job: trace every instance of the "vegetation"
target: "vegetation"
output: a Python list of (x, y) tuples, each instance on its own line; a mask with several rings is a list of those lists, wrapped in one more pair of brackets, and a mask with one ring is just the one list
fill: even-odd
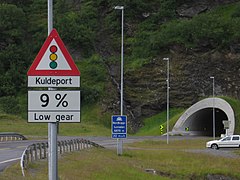
[[(238, 28), (240, 25), (239, 11), (240, 3), (220, 7), (191, 19), (185, 20), (178, 19), (174, 9), (185, 2), (184, 0), (179, 1), (173, 0), (137, 1), (124, 0), (121, 3), (126, 9), (125, 15), (127, 24), (131, 24), (130, 30), (133, 33), (127, 31), (125, 39), (126, 45), (126, 62), (133, 65), (139, 64), (139, 62), (146, 62), (159, 55), (159, 50), (167, 48), (174, 44), (178, 44), (186, 47), (186, 48), (202, 46), (203, 42), (210, 47), (219, 48), (228, 48), (229, 45), (239, 40), (240, 34)], [(0, 5), (0, 33), (1, 39), (0, 50), (0, 66), (1, 78), (0, 97), (5, 96), (18, 96), (19, 94), (26, 93), (26, 72), (47, 36), (47, 4), (45, 0), (38, 0), (34, 1), (30, 0), (23, 1), (3, 0)], [(93, 78), (95, 69), (103, 69), (103, 58), (106, 62), (113, 57), (106, 56), (106, 52), (113, 54), (119, 49), (118, 45), (119, 39), (120, 27), (117, 18), (120, 22), (120, 13), (111, 9), (119, 2), (115, 0), (74, 1), (56, 0), (54, 3), (54, 26), (58, 29), (59, 33), (64, 41), (69, 47), (73, 54), (80, 54), (81, 60), (93, 65), (93, 69), (85, 73)], [(88, 99), (91, 93), (92, 98), (95, 102), (98, 100), (95, 96), (104, 92), (103, 86), (94, 86), (90, 88), (91, 84), (83, 84), (84, 93), (88, 96), (84, 99)], [(91, 79), (94, 83), (99, 80), (103, 83), (107, 76), (100, 75), (95, 79)], [(100, 50), (101, 43), (105, 43), (107, 45)], [(145, 13), (150, 13), (147, 17), (142, 16)], [(84, 71), (84, 67), (79, 67), (81, 71)], [(96, 63), (91, 64), (93, 58)]]
[[(83, 113), (90, 115), (89, 106), (98, 109), (98, 118), (94, 117), (88, 118), (84, 116), (83, 122), (87, 119), (91, 119), (86, 123), (95, 123), (108, 128), (110, 127), (110, 121), (105, 110), (101, 109), (101, 103), (106, 97), (105, 92), (109, 90), (109, 73), (107, 68), (109, 64), (116, 63), (116, 58), (119, 54), (121, 12), (113, 10), (114, 5), (123, 5), (126, 10), (124, 11), (125, 23), (125, 72), (136, 70), (147, 64), (153, 59), (158, 57), (174, 45), (178, 45), (187, 48), (196, 48), (218, 49), (223, 50), (228, 49), (230, 45), (237, 43), (240, 39), (239, 26), (240, 28), (240, 14), (239, 16), (240, 2), (218, 7), (189, 19), (179, 17), (175, 10), (187, 0), (157, 0), (153, 1), (125, 0), (120, 3), (116, 0), (92, 0), (86, 1), (74, 0), (54, 0), (54, 25), (70, 52), (73, 56), (81, 72), (81, 92)], [(1, 75), (0, 80), (0, 109), (3, 114), (8, 113), (21, 116), (23, 122), (27, 117), (27, 103), (26, 74), (29, 67), (37, 54), (47, 35), (47, 2), (44, 0), (3, 0), (0, 4), (0, 71)], [(163, 120), (162, 115), (157, 115), (145, 121), (145, 126), (138, 134), (146, 134), (148, 130), (155, 134), (159, 134), (159, 129), (150, 127), (162, 124), (166, 127)], [(155, 117), (162, 120), (154, 121)], [(99, 120), (97, 123), (95, 119)]]
[[(81, 110), (82, 115), (81, 116), (81, 123), (64, 123), (59, 125), (59, 135), (78, 136), (88, 136), (86, 135), (93, 136), (97, 135), (100, 136), (111, 136), (110, 125), (106, 123), (111, 121), (110, 120), (110, 115), (106, 114), (102, 115), (101, 112), (100, 107), (96, 105), (88, 105), (90, 106), (85, 106)], [(17, 132), (26, 136), (29, 138), (39, 137), (40, 136), (42, 138), (47, 136), (48, 132), (47, 123), (29, 123), (24, 119), (20, 118), (19, 116), (6, 114), (4, 113), (0, 113), (0, 132)]]
[[(81, 72), (81, 123), (75, 124), (60, 124), (59, 134), (73, 136), (93, 135), (110, 136), (110, 113), (102, 106), (109, 106), (106, 102), (111, 103), (105, 92), (112, 90), (109, 85), (111, 73), (108, 68), (117, 61), (119, 55), (121, 13), (112, 8), (116, 5), (124, 5), (124, 44), (125, 72), (133, 72), (150, 63), (153, 59), (157, 59), (164, 54), (168, 54), (170, 49), (174, 46), (179, 46), (184, 49), (192, 49), (204, 51), (215, 50), (224, 51), (234, 44), (239, 44), (240, 36), (240, 2), (217, 7), (192, 18), (182, 18), (176, 12), (176, 8), (185, 3), (191, 1), (185, 0), (156, 0), (152, 1), (136, 0), (90, 0), (86, 1), (78, 0), (54, 0), (54, 25), (74, 59)], [(104, 149), (93, 149), (62, 156), (59, 161), (59, 175), (61, 179), (74, 179), (78, 177), (83, 179), (206, 179), (207, 174), (215, 174), (240, 179), (238, 159), (230, 159), (202, 154), (189, 153), (187, 150), (196, 148), (200, 149), (205, 147), (206, 139), (198, 141), (172, 141), (168, 146), (162, 141), (154, 141), (132, 144), (131, 148), (140, 148), (136, 150), (126, 149), (121, 157), (116, 156), (116, 152)], [(31, 136), (47, 136), (47, 123), (27, 123), (27, 75), (27, 71), (37, 54), (47, 36), (47, 0), (1, 0), (0, 5), (0, 127), (0, 132), (18, 132), (31, 138)], [(21, 172), (19, 164), (5, 170), (0, 179), (47, 179), (47, 169), (46, 160), (31, 164), (26, 178), (21, 177)], [(166, 132), (166, 112), (162, 112), (144, 120), (144, 125), (136, 135), (159, 135)], [(236, 115), (236, 133), (240, 134), (240, 102), (232, 98), (222, 97), (231, 104)], [(170, 113), (170, 130), (183, 112), (183, 108), (171, 108)], [(157, 175), (146, 173), (144, 169), (156, 169)], [(161, 133), (160, 125), (164, 126)], [(166, 152), (166, 147), (171, 150)]]
[[(141, 57), (147, 57), (151, 55), (157, 55), (159, 49), (164, 49), (167, 47), (178, 44), (188, 49), (191, 48), (200, 48), (208, 50), (211, 49), (227, 49), (230, 44), (237, 42), (240, 36), (237, 30), (240, 22), (238, 17), (232, 18), (231, 13), (225, 14), (224, 15), (223, 10), (221, 7), (221, 12), (218, 8), (216, 11), (197, 16), (190, 20), (175, 20), (165, 24), (159, 27), (159, 31), (148, 32), (150, 38), (146, 38), (142, 41), (139, 39), (143, 45), (144, 43), (148, 47), (144, 46), (144, 51), (139, 50), (134, 54), (138, 54)], [(227, 7), (227, 11), (234, 12), (236, 6)], [(137, 46), (137, 48), (142, 48)]]
[[(136, 143), (130, 146), (138, 149), (131, 149), (125, 146), (123, 156), (117, 156), (115, 150), (103, 149), (90, 149), (63, 155), (58, 161), (59, 169), (58, 171), (60, 179), (67, 179), (69, 180), (78, 178), (81, 179), (112, 179), (116, 180), (125, 179), (160, 179), (164, 180), (171, 179), (205, 179), (209, 175), (217, 175), (226, 178), (239, 179), (239, 159), (227, 158), (201, 153), (197, 153), (191, 152), (191, 150), (204, 148), (207, 139), (196, 140), (178, 140), (172, 141), (167, 146), (165, 141), (147, 141)], [(11, 180), (16, 179), (29, 179), (27, 180), (36, 179), (47, 179), (47, 162), (44, 160), (36, 163), (32, 163), (26, 173), (26, 177), (22, 177), (19, 163), (7, 169), (1, 174), (0, 179), (7, 179)], [(147, 169), (154, 169), (156, 174), (144, 172)]]
[[(166, 111), (165, 111), (151, 117), (145, 119), (144, 122), (144, 126), (135, 134), (138, 135), (143, 135), (141, 136), (147, 135), (151, 135), (155, 136), (157, 135), (161, 135), (167, 132), (166, 113)], [(172, 108), (174, 109), (170, 109), (169, 124), (169, 130), (171, 130), (177, 120), (183, 112), (183, 109), (179, 108), (178, 109)], [(160, 128), (161, 124), (163, 126), (162, 131)]]
[(235, 116), (235, 134), (240, 134), (240, 113), (239, 109), (240, 105), (240, 101), (230, 97), (220, 97), (222, 98), (228, 102), (231, 106), (233, 109)]

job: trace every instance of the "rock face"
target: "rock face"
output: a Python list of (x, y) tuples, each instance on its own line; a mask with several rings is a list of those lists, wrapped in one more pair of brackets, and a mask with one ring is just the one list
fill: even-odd
[[(240, 97), (240, 53), (222, 52), (214, 51), (202, 53), (191, 51), (187, 51), (179, 53), (177, 52), (169, 54), (170, 60), (170, 107), (188, 107), (197, 102), (199, 99), (212, 96), (212, 90), (213, 86), (211, 76), (215, 76), (215, 96), (230, 96), (239, 99)], [(153, 60), (149, 63), (145, 65), (140, 69), (136, 71), (129, 71), (124, 74), (124, 113), (128, 115), (129, 125), (132, 132), (135, 132), (142, 124), (141, 120), (145, 117), (149, 117), (166, 109), (166, 62), (161, 58)], [(115, 109), (118, 113), (120, 93), (116, 92), (109, 94), (109, 97), (114, 94), (111, 109)]]
[(204, 12), (213, 8), (220, 5), (227, 4), (235, 2), (237, 2), (237, 0), (190, 0), (183, 3), (183, 4), (176, 9), (177, 14), (181, 17), (192, 18), (194, 16)]
[[(128, 126), (132, 132), (136, 132), (142, 125), (142, 120), (146, 117), (148, 117), (158, 113), (166, 109), (166, 73), (167, 69), (166, 62), (162, 60), (165, 56), (170, 58), (170, 107), (188, 107), (195, 103), (200, 99), (212, 96), (213, 85), (210, 76), (215, 76), (215, 96), (230, 96), (239, 99), (240, 97), (240, 47), (239, 43), (230, 45), (229, 50), (221, 51), (209, 48), (207, 41), (201, 43), (201, 47), (198, 49), (186, 49), (180, 46), (175, 45), (170, 47), (169, 54), (152, 60), (137, 70), (132, 70), (124, 71), (124, 114), (128, 114)], [(219, 5), (237, 2), (237, 0), (203, 0), (199, 1), (195, 0), (188, 0), (179, 6), (176, 11), (180, 17), (185, 17), (190, 18), (198, 14), (211, 9)], [(109, 90), (103, 104), (108, 104), (105, 110), (119, 115), (120, 109), (120, 91), (119, 84), (120, 80), (119, 69), (118, 70), (119, 64), (109, 66), (109, 70), (112, 82), (109, 86)]]

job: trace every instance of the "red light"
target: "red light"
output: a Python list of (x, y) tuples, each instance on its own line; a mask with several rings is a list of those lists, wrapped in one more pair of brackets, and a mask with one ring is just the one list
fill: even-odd
[(57, 47), (54, 45), (53, 44), (50, 48), (50, 52), (55, 53), (57, 51)]

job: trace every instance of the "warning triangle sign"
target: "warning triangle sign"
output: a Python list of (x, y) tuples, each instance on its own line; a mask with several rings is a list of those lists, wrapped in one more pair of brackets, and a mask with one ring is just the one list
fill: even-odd
[(80, 72), (74, 62), (71, 56), (67, 50), (56, 29), (53, 29), (49, 35), (44, 43), (35, 59), (27, 73), (28, 76), (80, 76)]

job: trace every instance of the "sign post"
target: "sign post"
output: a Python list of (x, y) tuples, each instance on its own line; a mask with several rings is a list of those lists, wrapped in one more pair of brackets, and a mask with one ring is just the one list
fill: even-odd
[[(48, 153), (48, 159), (49, 157), (48, 163), (49, 180), (57, 180), (58, 178), (58, 173), (57, 154), (56, 145), (57, 147), (57, 124), (55, 123), (48, 123), (48, 146), (49, 144)], [(48, 0), (48, 35), (50, 34), (53, 28), (53, 0)], [(52, 88), (48, 88), (49, 91), (54, 89), (52, 89)], [(29, 83), (29, 80), (28, 81)]]
[(49, 146), (48, 151), (48, 160), (49, 180), (58, 180), (58, 174), (57, 170), (58, 168), (57, 161), (58, 157), (57, 146), (57, 124), (64, 122), (80, 122), (80, 91), (57, 91), (56, 88), (61, 87), (80, 87), (80, 73), (71, 56), (67, 50), (56, 29), (52, 29), (52, 0), (48, 0), (48, 36), (27, 73), (28, 77), (28, 87), (47, 87), (49, 91), (28, 91), (28, 122), (48, 122), (48, 142)]

